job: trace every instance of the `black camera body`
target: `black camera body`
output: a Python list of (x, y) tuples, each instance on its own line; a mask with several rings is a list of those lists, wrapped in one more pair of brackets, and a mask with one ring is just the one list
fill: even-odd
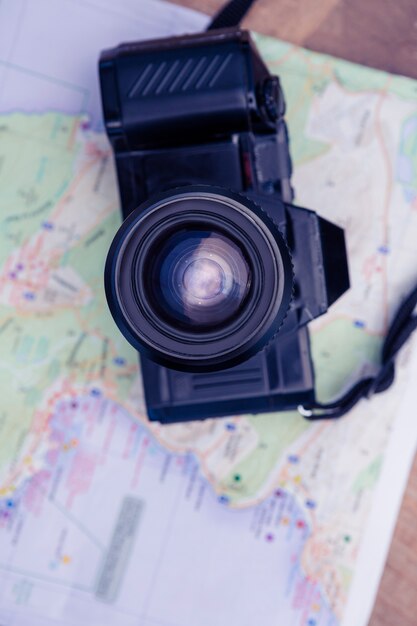
[(126, 338), (141, 352), (141, 367), (149, 418), (165, 423), (245, 413), (289, 410), (315, 401), (314, 376), (307, 323), (326, 312), (329, 306), (350, 287), (343, 230), (309, 210), (292, 205), (291, 164), (283, 95), (278, 78), (270, 74), (246, 31), (229, 29), (168, 39), (123, 45), (102, 53), (99, 66), (104, 117), (107, 132), (114, 150), (124, 222), (116, 235), (108, 255), (105, 272), (106, 294), (113, 317)]

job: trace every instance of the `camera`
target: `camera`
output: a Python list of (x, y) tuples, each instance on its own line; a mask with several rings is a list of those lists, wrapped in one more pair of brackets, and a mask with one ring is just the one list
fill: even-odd
[(234, 28), (123, 45), (101, 53), (99, 70), (105, 127), (114, 152), (124, 221), (111, 244), (105, 267), (105, 290), (110, 310), (122, 334), (141, 354), (141, 369), (149, 418), (166, 423), (238, 414), (290, 410), (315, 401), (314, 376), (307, 323), (319, 316), (350, 287), (344, 231), (310, 210), (292, 205), (291, 164), (283, 94), (278, 77), (271, 75), (247, 31)]

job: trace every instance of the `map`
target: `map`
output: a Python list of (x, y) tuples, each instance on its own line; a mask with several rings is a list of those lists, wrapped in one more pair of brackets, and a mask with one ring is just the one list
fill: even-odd
[[(417, 440), (410, 398), (415, 359), (410, 345), (401, 352), (393, 389), (359, 405), (341, 421), (310, 423), (295, 413), (251, 415), (166, 426), (147, 422), (137, 355), (120, 334), (107, 309), (103, 287), (103, 268), (107, 250), (121, 219), (111, 150), (102, 127), (96, 69), (99, 50), (126, 41), (204, 28), (207, 17), (155, 0), (130, 1), (88, 0), (3, 0), (0, 9), (0, 626), (256, 626), (365, 626), (369, 617)], [(304, 50), (270, 38), (255, 37), (269, 68), (281, 77), (286, 96), (297, 204), (311, 208), (346, 229), (352, 288), (311, 328), (319, 399), (331, 399), (377, 366), (384, 334), (399, 302), (417, 282), (417, 82)]]

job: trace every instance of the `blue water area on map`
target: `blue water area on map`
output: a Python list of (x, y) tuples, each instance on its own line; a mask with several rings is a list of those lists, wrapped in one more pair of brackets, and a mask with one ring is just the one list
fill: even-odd
[(404, 122), (401, 133), (401, 139), (399, 145), (399, 150), (396, 161), (396, 176), (398, 181), (403, 187), (403, 193), (407, 202), (411, 203), (416, 199), (417, 195), (416, 189), (417, 175), (417, 115), (414, 115)]

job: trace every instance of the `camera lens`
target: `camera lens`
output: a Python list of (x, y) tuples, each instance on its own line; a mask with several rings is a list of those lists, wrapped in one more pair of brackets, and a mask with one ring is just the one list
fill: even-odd
[(105, 288), (110, 309), (119, 328), (131, 344), (146, 356), (167, 367), (192, 372), (213, 371), (233, 366), (247, 359), (265, 346), (278, 330), (286, 314), (292, 297), (293, 277), (291, 258), (283, 237), (274, 222), (252, 201), (239, 194), (211, 187), (197, 186), (177, 189), (155, 196), (132, 212), (116, 234), (108, 254), (105, 271)]
[(154, 248), (150, 253), (145, 273), (147, 280), (146, 288), (159, 315), (174, 324), (195, 329), (219, 326), (232, 319), (243, 305), (250, 287), (251, 277), (250, 266), (238, 244), (221, 232), (190, 225), (187, 229), (183, 229), (163, 236), (163, 241), (155, 241)]

